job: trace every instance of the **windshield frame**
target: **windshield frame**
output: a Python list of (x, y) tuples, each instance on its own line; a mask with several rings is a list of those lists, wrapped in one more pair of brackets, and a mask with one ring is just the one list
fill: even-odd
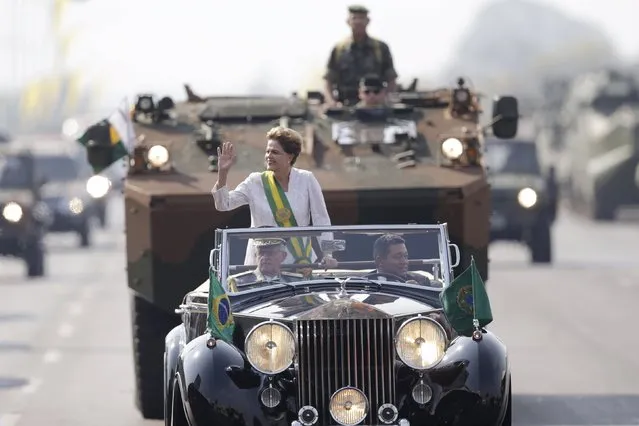
[[(415, 232), (438, 231), (439, 266), (443, 285), (442, 290), (449, 286), (452, 279), (454, 266), (451, 261), (451, 248), (455, 250), (458, 257), (460, 249), (450, 241), (447, 228), (447, 223), (431, 225), (416, 224), (408, 225), (347, 225), (292, 227), (252, 228), (217, 229), (215, 233), (215, 248), (210, 251), (209, 265), (224, 288), (228, 291), (225, 284), (229, 275), (229, 239), (233, 237), (239, 237), (254, 238), (271, 234), (285, 235), (290, 234), (304, 234), (308, 236), (319, 236), (325, 233), (350, 231), (383, 233), (390, 232)], [(314, 279), (319, 283), (327, 281), (323, 279)], [(392, 282), (393, 286), (404, 283)], [(302, 281), (307, 285), (312, 281)], [(325, 278), (329, 280), (334, 280), (334, 278)], [(404, 284), (411, 287), (411, 284)]]

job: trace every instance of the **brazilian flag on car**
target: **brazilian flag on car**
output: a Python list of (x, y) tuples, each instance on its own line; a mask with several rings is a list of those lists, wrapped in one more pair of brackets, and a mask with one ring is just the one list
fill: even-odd
[(235, 326), (233, 316), (231, 310), (231, 306), (230, 301), (223, 287), (217, 277), (212, 268), (209, 268), (209, 287), (208, 304), (207, 327), (211, 336), (225, 341), (231, 343)]
[(473, 257), (470, 266), (456, 278), (453, 281), (449, 286), (440, 293), (440, 298), (444, 312), (453, 329), (459, 334), (465, 336), (470, 337), (476, 328), (484, 327), (493, 321), (492, 312), (489, 299), (482, 279)]

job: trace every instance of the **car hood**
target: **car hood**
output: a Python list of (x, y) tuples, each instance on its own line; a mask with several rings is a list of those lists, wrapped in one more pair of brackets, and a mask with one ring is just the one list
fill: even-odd
[(84, 181), (71, 181), (69, 182), (49, 182), (42, 186), (41, 191), (41, 196), (45, 199), (53, 199), (65, 197), (69, 198), (76, 197), (84, 198), (86, 191)]
[(537, 191), (543, 191), (545, 186), (545, 182), (542, 176), (525, 174), (507, 174), (497, 174), (490, 176), (489, 180), (493, 189), (521, 189), (526, 187), (530, 187)]
[(34, 195), (32, 191), (20, 189), (21, 190), (16, 190), (0, 189), (0, 203), (4, 204), (5, 203), (13, 201), (23, 205), (30, 205), (34, 203)]
[(389, 318), (401, 315), (407, 315), (420, 313), (435, 309), (434, 306), (404, 297), (385, 293), (366, 293), (358, 292), (348, 293), (343, 295), (337, 292), (317, 292), (287, 297), (271, 301), (242, 310), (237, 313), (267, 319), (308, 320), (331, 319), (354, 319)]

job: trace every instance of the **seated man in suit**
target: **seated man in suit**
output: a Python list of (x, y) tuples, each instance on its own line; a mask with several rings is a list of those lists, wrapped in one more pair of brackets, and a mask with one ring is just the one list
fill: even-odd
[(393, 234), (384, 234), (375, 241), (373, 252), (376, 265), (376, 271), (369, 274), (375, 280), (375, 273), (384, 274), (390, 274), (403, 279), (406, 283), (421, 284), (430, 286), (430, 280), (422, 275), (408, 271), (408, 263), (409, 257), (405, 242), (401, 236)]
[(230, 292), (237, 292), (244, 286), (249, 286), (257, 284), (284, 282), (291, 282), (303, 279), (303, 275), (297, 273), (282, 271), (280, 267), (286, 258), (287, 254), (286, 245), (284, 240), (280, 238), (264, 238), (253, 240), (256, 251), (257, 269), (240, 273), (229, 277), (227, 281), (227, 286)]

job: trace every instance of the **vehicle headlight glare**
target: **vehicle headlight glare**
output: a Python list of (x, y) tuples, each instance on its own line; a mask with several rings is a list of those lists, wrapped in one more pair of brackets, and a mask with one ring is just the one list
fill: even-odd
[(10, 202), (5, 205), (2, 213), (4, 218), (8, 221), (15, 223), (21, 220), (23, 213), (21, 206), (14, 202)]
[(75, 197), (68, 201), (68, 207), (69, 211), (73, 214), (78, 215), (82, 213), (84, 209), (84, 206), (82, 200), (76, 197)]
[(88, 179), (86, 185), (86, 189), (89, 194), (94, 198), (101, 198), (107, 194), (111, 186), (111, 183), (109, 179), (103, 176), (95, 175)]
[(265, 374), (276, 374), (281, 372), (288, 368), (293, 361), (295, 354), (295, 341), (294, 336), (290, 329), (281, 323), (270, 321), (258, 325), (248, 333), (245, 343), (246, 354), (249, 361), (255, 369)]
[(168, 162), (169, 158), (169, 153), (166, 147), (159, 145), (154, 145), (149, 149), (147, 157), (150, 164), (154, 167), (160, 167)]
[(517, 198), (520, 205), (525, 208), (530, 208), (536, 204), (538, 197), (536, 191), (531, 188), (527, 187), (519, 191)]
[(442, 151), (447, 158), (452, 159), (456, 159), (460, 157), (463, 153), (464, 147), (463, 149), (463, 144), (459, 139), (455, 138), (448, 138), (441, 144)]
[(405, 322), (400, 328), (397, 333), (396, 340), (396, 346), (397, 354), (404, 363), (410, 367), (417, 370), (425, 370), (437, 364), (444, 356), (448, 343), (445, 331), (438, 323), (431, 319), (423, 317), (416, 317)]

